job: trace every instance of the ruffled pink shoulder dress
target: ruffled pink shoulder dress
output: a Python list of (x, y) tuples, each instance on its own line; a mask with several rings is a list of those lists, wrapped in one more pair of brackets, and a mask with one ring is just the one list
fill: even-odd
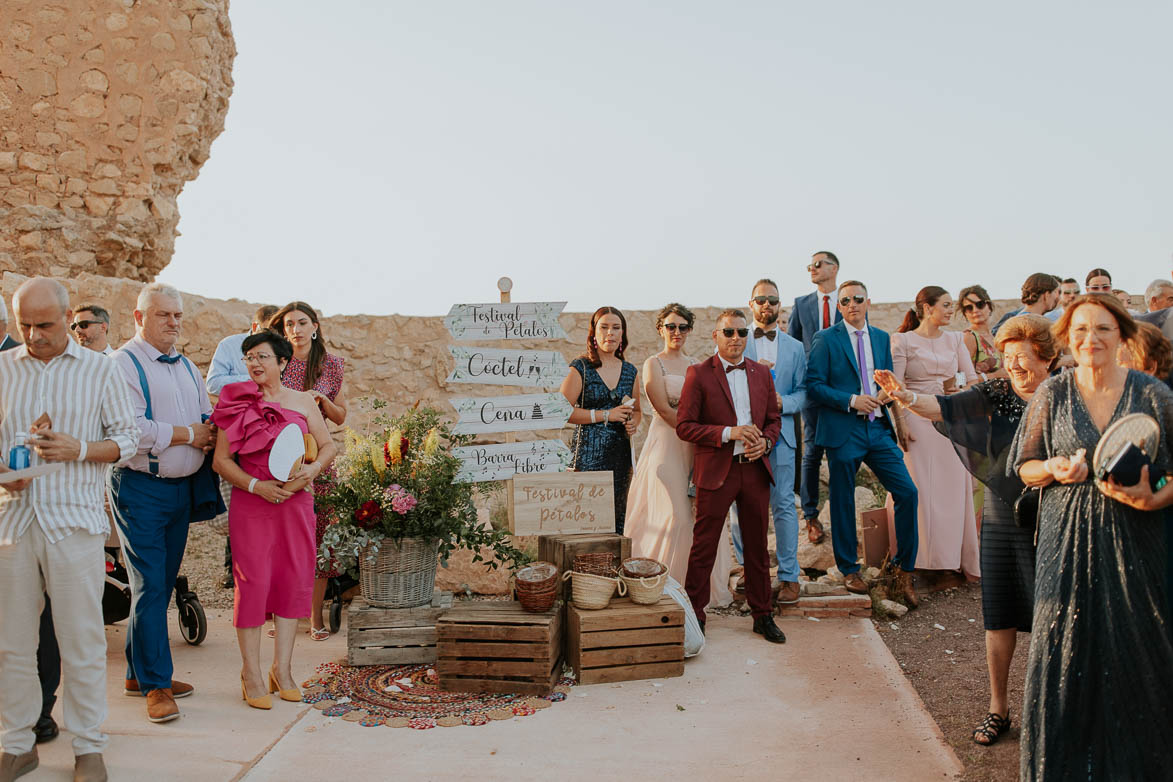
[[(315, 522), (312, 492), (302, 491), (280, 504), (272, 504), (245, 490), (233, 487), (229, 511), (229, 535), (232, 549), (235, 584), (234, 627), (254, 627), (262, 625), (273, 614), (286, 618), (302, 618), (310, 615), (316, 561)], [(268, 457), (275, 438), (290, 423), (307, 433), (308, 422), (302, 414), (264, 400), (258, 386), (251, 381), (228, 384), (223, 388), (211, 420), (227, 437), (239, 465), (247, 474), (260, 480), (274, 480), (268, 468)]]

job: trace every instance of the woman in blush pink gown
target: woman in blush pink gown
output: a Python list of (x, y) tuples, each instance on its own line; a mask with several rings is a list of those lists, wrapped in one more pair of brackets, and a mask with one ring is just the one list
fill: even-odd
[[(973, 481), (949, 440), (934, 428), (930, 421), (897, 408), (892, 413), (901, 417), (901, 443), (907, 468), (918, 489), (918, 528), (919, 540), (916, 568), (928, 570), (963, 571), (971, 580), (980, 577), (979, 540), (973, 500)], [(918, 293), (914, 306), (907, 314), (897, 334), (892, 337), (893, 373), (909, 390), (921, 394), (949, 394), (979, 380), (961, 333), (942, 331), (953, 317), (953, 301), (948, 292), (937, 286), (928, 286)], [(957, 373), (964, 374), (964, 383), (957, 383)], [(890, 521), (890, 540), (896, 540)]]
[[(653, 409), (650, 425), (628, 493), (625, 534), (632, 539), (632, 555), (655, 559), (667, 565), (670, 577), (684, 584), (692, 542), (694, 518), (693, 500), (688, 491), (693, 459), (694, 446), (679, 439), (675, 434), (676, 409), (688, 367), (697, 361), (682, 352), (694, 319), (693, 312), (676, 303), (666, 306), (657, 316), (657, 328), (664, 340), (664, 351), (646, 360), (642, 373), (645, 391)], [(722, 537), (712, 575), (710, 603), (717, 606), (728, 606), (733, 600), (729, 587), (732, 564), (732, 550), (727, 527)]]
[[(334, 457), (335, 448), (312, 395), (283, 387), (280, 372), (293, 353), (286, 339), (266, 330), (246, 338), (241, 349), (252, 380), (224, 386), (211, 420), (219, 428), (214, 459), (215, 470), (233, 486), (229, 517), (235, 585), (234, 621), (242, 658), (242, 695), (251, 707), (270, 708), (269, 691), (278, 692), (283, 700), (301, 700), (290, 667), (298, 619), (310, 615), (316, 559), (315, 520), (310, 484)], [(288, 481), (276, 479), (269, 469), (269, 457), (276, 437), (290, 425), (313, 436), (319, 450), (316, 460), (301, 467)], [(260, 668), (260, 630), (268, 615), (275, 617), (275, 658), (266, 680)]]

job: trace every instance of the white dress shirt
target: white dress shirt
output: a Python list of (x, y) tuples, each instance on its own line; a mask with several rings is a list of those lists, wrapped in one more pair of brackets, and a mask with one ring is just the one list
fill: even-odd
[(771, 340), (764, 336), (755, 339), (755, 346), (757, 353), (757, 361), (768, 361), (772, 367), (777, 365), (777, 353), (779, 334), (778, 328), (776, 323), (767, 328), (755, 322), (753, 328), (761, 328), (766, 332), (775, 332), (775, 339)]
[[(863, 379), (867, 386), (861, 386), (867, 395), (876, 396), (877, 392), (873, 377), (875, 366), (868, 327), (866, 323), (861, 329), (857, 329), (844, 321), (843, 324), (847, 331), (851, 347), (852, 356), (858, 364), (857, 330), (862, 331), (866, 361), (868, 365), (868, 371)], [(854, 410), (852, 406), (857, 395), (853, 395), (849, 401), (849, 409)], [(856, 410), (857, 414), (866, 416), (868, 414)]]
[[(752, 424), (751, 404), (746, 370), (743, 369), (725, 373), (725, 379), (729, 386), (736, 414), (737, 426), (744, 426)], [(734, 456), (745, 452), (744, 441), (737, 439), (734, 443)], [(722, 433), (722, 443), (729, 442), (732, 427), (725, 427)], [(717, 355), (724, 370), (733, 365), (722, 357)], [(742, 362), (746, 361), (743, 355)]]

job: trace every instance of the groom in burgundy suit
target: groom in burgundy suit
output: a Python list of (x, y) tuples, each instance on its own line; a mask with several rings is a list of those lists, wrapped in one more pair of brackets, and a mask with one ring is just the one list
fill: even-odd
[(704, 609), (709, 600), (711, 574), (728, 510), (734, 501), (737, 505), (744, 548), (746, 593), (754, 619), (753, 630), (773, 643), (785, 643), (785, 636), (773, 621), (767, 542), (768, 510), (773, 479), (767, 455), (780, 436), (780, 412), (770, 371), (761, 363), (743, 358), (748, 336), (747, 318), (741, 310), (731, 309), (720, 314), (713, 336), (718, 354), (688, 369), (677, 411), (677, 436), (696, 445), (693, 479), (697, 487), (696, 518), (685, 587), (703, 629), (705, 622)]

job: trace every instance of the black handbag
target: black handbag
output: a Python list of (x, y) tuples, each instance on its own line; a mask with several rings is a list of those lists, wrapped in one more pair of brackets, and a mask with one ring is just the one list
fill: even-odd
[(1013, 507), (1013, 516), (1016, 526), (1025, 529), (1036, 529), (1037, 525), (1041, 495), (1041, 487), (1026, 487), (1015, 501)]

